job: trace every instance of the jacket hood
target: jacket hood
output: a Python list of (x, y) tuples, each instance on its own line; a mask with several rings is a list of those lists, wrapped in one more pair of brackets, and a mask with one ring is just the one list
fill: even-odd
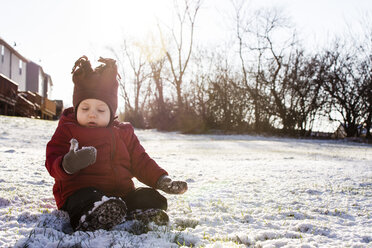
[(73, 123), (78, 124), (75, 116), (75, 112), (73, 107), (72, 107), (65, 109), (61, 115), (58, 126), (59, 126), (68, 122), (72, 122)]

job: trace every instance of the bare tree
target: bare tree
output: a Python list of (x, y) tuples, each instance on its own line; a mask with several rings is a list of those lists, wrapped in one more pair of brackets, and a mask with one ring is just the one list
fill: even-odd
[(361, 97), (363, 105), (362, 110), (364, 114), (363, 114), (365, 121), (364, 120), (366, 131), (367, 129), (366, 138), (370, 139), (372, 135), (371, 135), (370, 131), (372, 127), (372, 55), (368, 56), (370, 57), (365, 58), (365, 60), (361, 62), (359, 68), (360, 74), (361, 86), (359, 90), (359, 94)]
[(207, 49), (203, 49), (199, 47), (195, 53), (192, 60), (192, 79), (190, 83), (189, 96), (188, 102), (190, 106), (189, 107), (194, 109), (195, 114), (200, 118), (200, 122), (205, 126), (202, 128), (207, 129), (207, 118), (210, 113), (207, 104), (208, 98), (207, 94), (208, 83), (211, 73), (214, 69), (213, 65), (214, 61), (214, 51)]
[[(176, 89), (177, 97), (177, 102), (178, 110), (182, 111), (183, 106), (182, 93), (182, 87), (186, 70), (188, 66), (192, 52), (194, 41), (194, 35), (196, 19), (201, 5), (201, 0), (184, 0), (182, 7), (177, 4), (181, 1), (174, 1), (177, 18), (177, 29), (173, 28), (170, 29), (171, 33), (171, 40), (170, 44), (166, 44), (163, 38), (163, 47), (166, 52), (166, 56), (169, 63), (171, 72), (173, 79), (171, 82)], [(172, 45), (176, 48), (173, 50), (168, 46)], [(161, 33), (162, 32), (159, 26), (159, 28)], [(162, 33), (161, 37), (163, 37)]]
[[(358, 131), (358, 125), (363, 122), (363, 110), (364, 108), (362, 100), (360, 96), (360, 90), (362, 86), (358, 76), (359, 72), (357, 66), (356, 56), (352, 53), (350, 49), (345, 49), (344, 45), (340, 45), (339, 41), (337, 41), (333, 49), (326, 51), (323, 55), (323, 66), (327, 68), (327, 73), (325, 73), (322, 84), (324, 90), (330, 96), (329, 101), (328, 114), (332, 120), (339, 121), (344, 127), (348, 137), (356, 136)], [(341, 120), (331, 118), (333, 110), (341, 115)]]
[[(245, 1), (231, 1), (233, 5), (235, 13), (234, 20), (236, 27), (236, 37), (238, 41), (238, 51), (239, 57), (241, 64), (242, 76), (242, 80), (248, 95), (252, 101), (252, 105), (254, 106), (254, 114), (255, 120), (254, 129), (257, 133), (262, 130), (261, 120), (262, 120), (262, 84), (259, 75), (261, 71), (261, 61), (265, 48), (261, 44), (261, 39), (256, 39), (257, 44), (256, 47), (252, 48), (251, 39), (250, 35), (255, 32), (251, 29), (251, 25), (253, 25), (253, 20), (246, 17), (251, 15), (246, 12), (247, 7)], [(250, 58), (252, 50), (258, 53), (253, 55), (257, 58), (256, 71), (252, 68), (253, 61), (248, 61), (248, 58)], [(250, 79), (252, 76), (254, 77), (253, 82), (253, 85)]]
[[(292, 91), (291, 86), (288, 81), (289, 65), (291, 59), (291, 52), (295, 50), (296, 38), (294, 34), (287, 36), (288, 38), (284, 40), (280, 40), (277, 35), (278, 32), (284, 33), (289, 31), (292, 32), (288, 25), (288, 21), (278, 9), (262, 9), (256, 13), (256, 24), (247, 30), (251, 33), (255, 35), (256, 45), (252, 45), (248, 48), (256, 53), (257, 59), (255, 67), (252, 67), (252, 71), (254, 86), (250, 88), (253, 89), (252, 96), (253, 94), (257, 105), (259, 115), (256, 114), (259, 119), (262, 112), (266, 112), (272, 120), (279, 118), (279, 122), (282, 126), (284, 131), (291, 132), (294, 130), (297, 123), (296, 118), (297, 114), (294, 109), (296, 99)], [(260, 119), (257, 120), (260, 124)]]
[(286, 68), (283, 80), (283, 84), (288, 85), (288, 90), (286, 98), (290, 100), (286, 102), (281, 101), (286, 107), (286, 115), (290, 117), (293, 122), (287, 124), (287, 128), (291, 128), (292, 132), (300, 131), (302, 136), (306, 135), (306, 133), (310, 134), (316, 117), (322, 106), (326, 103), (326, 98), (323, 91), (321, 89), (321, 84), (318, 79), (321, 78), (321, 71), (319, 70), (319, 61), (316, 55), (312, 56), (305, 56), (304, 50), (296, 50), (291, 54), (289, 63), (285, 65)]
[(165, 60), (164, 58), (159, 60), (150, 62), (151, 72), (151, 78), (154, 83), (156, 87), (156, 91), (155, 96), (157, 104), (158, 111), (160, 112), (164, 112), (164, 79), (162, 76), (162, 71), (164, 67)]
[(226, 131), (231, 130), (240, 131), (244, 131), (247, 127), (245, 119), (249, 105), (246, 105), (244, 100), (245, 92), (244, 88), (239, 86), (239, 79), (235, 77), (226, 63), (218, 63), (213, 74), (209, 78), (207, 93), (208, 93), (208, 99), (207, 104), (209, 111), (208, 121), (216, 128), (221, 129)]
[[(277, 102), (284, 95), (279, 96), (277, 90), (283, 90), (278, 88), (281, 83), (279, 79), (280, 74), (283, 70), (284, 58), (284, 54), (290, 50), (292, 43), (287, 44), (287, 41), (283, 42), (277, 39), (276, 33), (287, 29), (287, 25), (288, 21), (278, 9), (273, 8), (261, 9), (250, 15), (247, 11), (247, 7), (244, 1), (236, 2), (232, 1), (234, 5), (235, 13), (236, 35), (238, 43), (238, 52), (241, 65), (242, 77), (245, 88), (254, 108), (254, 131), (261, 132), (270, 127), (270, 119), (276, 114), (273, 108)], [(280, 111), (285, 112), (285, 110), (279, 108), (282, 106), (277, 106), (276, 111)], [(280, 118), (286, 118), (286, 115), (281, 115)]]
[(367, 131), (366, 136), (370, 140), (372, 137), (371, 133), (370, 131), (372, 127), (372, 53), (371, 55), (372, 47), (372, 28), (371, 13), (366, 13), (361, 20), (361, 25), (364, 32), (364, 37), (362, 37), (360, 41), (356, 41), (356, 47), (359, 47), (358, 52), (361, 56), (361, 61), (359, 65), (360, 77), (361, 82), (362, 80), (362, 86), (360, 89), (359, 95), (362, 97), (363, 107), (365, 122), (365, 126)]
[(151, 77), (149, 83), (154, 88), (154, 92), (152, 95), (152, 99), (149, 104), (148, 110), (150, 110), (149, 117), (149, 121), (152, 127), (155, 127), (160, 130), (173, 130), (174, 128), (172, 124), (174, 117), (172, 113), (172, 107), (166, 97), (166, 83), (168, 80), (167, 74), (167, 71), (165, 67), (165, 62), (166, 58), (164, 57), (154, 61), (150, 61), (149, 63), (151, 70)]
[[(124, 40), (120, 50), (116, 51), (114, 48), (109, 48), (116, 58), (122, 71), (123, 77), (122, 81), (120, 83), (121, 92), (125, 102), (125, 113), (124, 119), (131, 122), (134, 126), (143, 128), (145, 124), (144, 125), (143, 113), (146, 100), (149, 96), (150, 92), (145, 86), (150, 74), (149, 70), (148, 70), (146, 58), (137, 44), (132, 43), (129, 45), (127, 40)], [(132, 102), (131, 99), (135, 99)]]

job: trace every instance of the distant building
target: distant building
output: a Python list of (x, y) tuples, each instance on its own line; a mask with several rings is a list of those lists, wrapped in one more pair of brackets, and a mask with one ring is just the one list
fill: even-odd
[(43, 68), (39, 65), (27, 59), (20, 54), (0, 37), (0, 114), (15, 115), (46, 119), (55, 119), (63, 108), (63, 101), (58, 101), (58, 108), (56, 102), (48, 99), (51, 95), (53, 83), (50, 75), (44, 72)]
[(40, 110), (40, 115), (42, 119), (53, 119), (56, 114), (56, 106), (55, 102), (48, 99), (50, 97), (53, 84), (50, 75), (44, 72), (43, 68), (37, 64), (31, 61), (27, 62), (27, 71), (26, 90), (29, 91), (34, 92), (41, 96), (41, 102), (39, 103), (41, 107)]
[(17, 116), (36, 118), (41, 115), (41, 108), (40, 104), (41, 100), (41, 96), (40, 96), (35, 93), (28, 91), (24, 91), (22, 92), (18, 92), (18, 94), (16, 106), (16, 111), (15, 112)]
[(53, 83), (51, 79), (50, 75), (44, 72), (43, 68), (37, 64), (31, 61), (30, 60), (27, 64), (27, 72), (26, 87), (26, 91), (30, 91), (35, 92), (42, 96), (47, 98), (48, 96), (50, 97), (52, 89)]
[(7, 115), (15, 115), (15, 106), (17, 102), (17, 100), (18, 84), (14, 82), (8, 78), (4, 75), (0, 73), (0, 114)]
[(26, 73), (28, 60), (20, 54), (11, 46), (7, 43), (0, 37), (0, 74), (2, 74), (9, 79), (18, 84), (18, 90), (22, 91), (26, 91)]
[(63, 101), (61, 100), (54, 100), (54, 101), (56, 105), (56, 113), (54, 117), (54, 119), (58, 119), (60, 116), (63, 110)]

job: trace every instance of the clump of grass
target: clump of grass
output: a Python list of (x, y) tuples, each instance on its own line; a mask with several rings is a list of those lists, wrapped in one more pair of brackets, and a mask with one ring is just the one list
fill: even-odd
[(199, 221), (192, 219), (177, 219), (173, 222), (175, 222), (176, 229), (180, 231), (184, 231), (187, 228), (195, 228), (199, 223)]
[(178, 233), (174, 236), (173, 243), (175, 243), (180, 247), (194, 247), (195, 245), (195, 244), (191, 242), (184, 239), (184, 237), (180, 234), (182, 233)]
[(142, 223), (144, 222), (137, 221), (135, 220), (131, 226), (126, 230), (130, 233), (135, 235), (139, 235), (142, 234), (147, 233), (152, 230), (149, 226), (149, 225)]
[(215, 236), (211, 237), (211, 236), (205, 233), (203, 235), (203, 240), (205, 240), (211, 243), (221, 242), (225, 242), (226, 243), (231, 242), (237, 245), (248, 245), (246, 246), (253, 245), (249, 242), (245, 243), (237, 236), (233, 237), (223, 236)]

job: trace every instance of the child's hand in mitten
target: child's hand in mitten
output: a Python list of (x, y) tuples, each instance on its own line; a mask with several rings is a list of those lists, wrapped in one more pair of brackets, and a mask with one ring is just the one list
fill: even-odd
[(82, 147), (82, 149), (78, 150), (79, 145), (77, 140), (73, 138), (73, 139), (70, 140), (71, 145), (70, 147), (70, 151), (64, 156), (62, 164), (64, 170), (69, 174), (73, 174), (82, 169), (96, 162), (96, 154), (97, 153), (96, 148), (91, 146), (89, 147)]
[(157, 183), (157, 188), (169, 194), (182, 194), (186, 192), (188, 188), (187, 185), (187, 183), (183, 181), (174, 181), (168, 176), (165, 175), (160, 177)]

